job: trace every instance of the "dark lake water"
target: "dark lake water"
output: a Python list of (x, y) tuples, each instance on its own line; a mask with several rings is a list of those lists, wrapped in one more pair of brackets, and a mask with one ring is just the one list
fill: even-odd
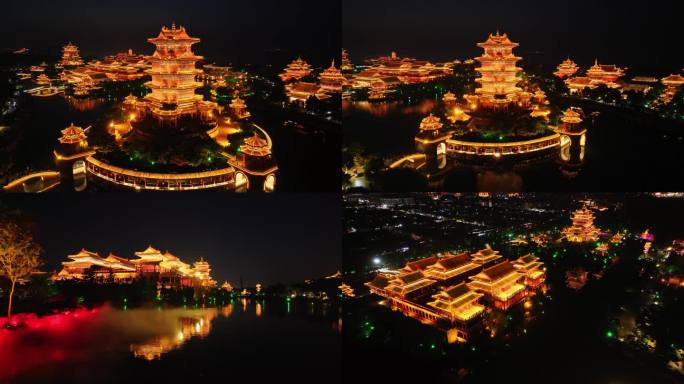
[[(587, 119), (582, 124), (588, 129), (584, 160), (575, 176), (570, 177), (566, 171), (573, 170), (560, 163), (557, 154), (544, 160), (525, 165), (512, 161), (498, 163), (494, 165), (478, 166), (450, 159), (451, 170), (444, 176), (442, 189), (452, 191), (597, 191), (635, 191), (682, 190), (681, 178), (676, 177), (684, 165), (684, 128), (679, 124), (627, 111), (619, 111), (582, 101), (563, 100), (557, 103), (563, 109), (580, 103), (586, 115), (598, 110), (601, 114), (593, 121)], [(362, 102), (343, 102), (344, 136), (344, 146), (360, 143), (368, 153), (379, 154), (382, 159), (395, 159), (415, 152), (414, 138), (422, 118), (426, 116), (436, 104), (435, 100), (428, 99), (407, 105), (402, 102), (374, 103)], [(391, 185), (403, 182), (395, 177)], [(412, 185), (406, 185), (402, 190), (412, 190)], [(383, 189), (383, 185), (378, 185), (376, 189)], [(390, 185), (385, 190), (393, 189)]]
[(280, 299), (254, 301), (245, 299), (233, 301), (226, 306), (211, 308), (146, 308), (122, 310), (105, 306), (27, 320), (24, 328), (17, 330), (0, 330), (0, 383), (35, 383), (50, 382), (95, 383), (136, 382), (149, 379), (167, 382), (195, 382), (206, 379), (220, 382), (244, 375), (253, 376), (255, 380), (273, 377), (290, 378), (306, 382), (341, 381), (341, 322), (338, 307), (329, 303)]

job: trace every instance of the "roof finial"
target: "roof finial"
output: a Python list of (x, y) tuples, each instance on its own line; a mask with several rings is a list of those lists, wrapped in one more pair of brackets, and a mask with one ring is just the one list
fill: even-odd
[(174, 20), (172, 23), (172, 30), (175, 30), (176, 29), (176, 25)]

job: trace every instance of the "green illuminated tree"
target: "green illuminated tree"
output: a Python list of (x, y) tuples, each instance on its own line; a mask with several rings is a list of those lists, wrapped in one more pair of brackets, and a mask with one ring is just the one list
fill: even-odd
[(12, 301), (16, 284), (19, 280), (27, 277), (36, 270), (41, 263), (39, 256), (42, 251), (41, 247), (34, 242), (32, 235), (24, 231), (16, 224), (9, 222), (0, 222), (0, 275), (4, 275), (10, 282), (11, 286), (9, 295), (7, 315), (7, 324), (10, 324), (12, 312)]

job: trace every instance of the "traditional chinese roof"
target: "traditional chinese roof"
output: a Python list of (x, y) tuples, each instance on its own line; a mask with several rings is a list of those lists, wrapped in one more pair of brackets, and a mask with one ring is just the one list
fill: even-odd
[(476, 44), (481, 47), (492, 46), (499, 45), (497, 46), (517, 47), (519, 44), (511, 41), (508, 37), (506, 33), (500, 34), (498, 30), (495, 34), (490, 34), (485, 42), (480, 43)]
[(665, 85), (670, 86), (680, 86), (684, 84), (684, 77), (678, 74), (672, 74), (662, 79), (661, 78), (661, 82)]
[(425, 258), (409, 262), (406, 263), (405, 270), (409, 271), (413, 271), (424, 270), (428, 266), (433, 264), (438, 261), (438, 257), (436, 255), (432, 255), (432, 256)]
[(582, 120), (579, 113), (573, 109), (569, 108), (564, 111), (562, 118), (561, 116), (561, 121), (566, 122), (564, 123), (577, 124), (583, 121)]
[(79, 143), (87, 139), (85, 132), (81, 127), (76, 126), (71, 122), (70, 126), (62, 130), (61, 131), (62, 135), (59, 139), (59, 142), (65, 144), (74, 144)]
[(243, 153), (254, 156), (265, 156), (271, 154), (270, 149), (268, 146), (268, 142), (264, 139), (260, 138), (256, 132), (254, 132), (254, 135), (245, 139), (243, 143), (240, 147), (240, 151)]
[(477, 275), (472, 278), (478, 280), (483, 280), (496, 281), (501, 279), (513, 273), (518, 273), (510, 261), (506, 260), (499, 263), (491, 267), (485, 269)]
[(432, 130), (436, 130), (441, 129), (443, 125), (440, 121), (439, 117), (435, 116), (431, 113), (430, 115), (422, 120), (420, 125), (420, 129), (428, 131)]

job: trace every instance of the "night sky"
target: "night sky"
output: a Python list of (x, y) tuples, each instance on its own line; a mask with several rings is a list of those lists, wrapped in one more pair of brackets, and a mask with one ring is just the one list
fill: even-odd
[(211, 263), (213, 277), (220, 282), (227, 280), (237, 287), (241, 275), (245, 285), (301, 282), (306, 279), (322, 277), (337, 272), (341, 263), (341, 211), (339, 194), (282, 194), (274, 195), (213, 193), (189, 194), (154, 194), (100, 193), (91, 195), (80, 194), (8, 195), (0, 197), (0, 215), (19, 220), (34, 232), (36, 241), (45, 249), (43, 270), (50, 271), (58, 268), (67, 255), (77, 253), (81, 248), (107, 255), (110, 251), (121, 257), (134, 258), (134, 252), (143, 250), (150, 244), (161, 251), (168, 250), (186, 262), (196, 261), (201, 256)]
[(483, 0), (472, 1), (432, 0), (421, 2), (402, 0), (344, 0), (343, 15), (343, 46), (349, 51), (351, 59), (357, 63), (369, 57), (388, 54), (395, 49), (399, 55), (438, 61), (469, 58), (482, 53), (475, 43), (486, 40), (487, 35), (498, 28), (522, 45), (514, 52), (525, 58), (523, 64), (543, 64), (555, 66), (569, 55), (582, 67), (590, 66), (596, 57), (603, 63), (629, 67), (640, 74), (660, 75), (680, 71), (684, 66), (684, 52), (681, 48), (683, 33), (681, 29), (682, 11), (681, 2), (672, 0), (633, 1), (569, 0), (548, 1), (534, 0), (501, 1)]
[(203, 39), (193, 47), (196, 53), (219, 64), (270, 63), (279, 66), (284, 59), (290, 61), (300, 54), (314, 66), (328, 65), (332, 57), (339, 57), (341, 47), (340, 0), (229, 0), (119, 0), (113, 1), (55, 0), (36, 0), (26, 1), (11, 0), (2, 2), (0, 14), (0, 31), (3, 37), (2, 48), (26, 47), (38, 54), (60, 55), (62, 45), (70, 41), (77, 45), (85, 56), (94, 55), (100, 56), (124, 51), (130, 48), (146, 54), (152, 54), (153, 45), (147, 42), (147, 38), (157, 36), (162, 25), (170, 26), (172, 22), (185, 26), (191, 36)]

